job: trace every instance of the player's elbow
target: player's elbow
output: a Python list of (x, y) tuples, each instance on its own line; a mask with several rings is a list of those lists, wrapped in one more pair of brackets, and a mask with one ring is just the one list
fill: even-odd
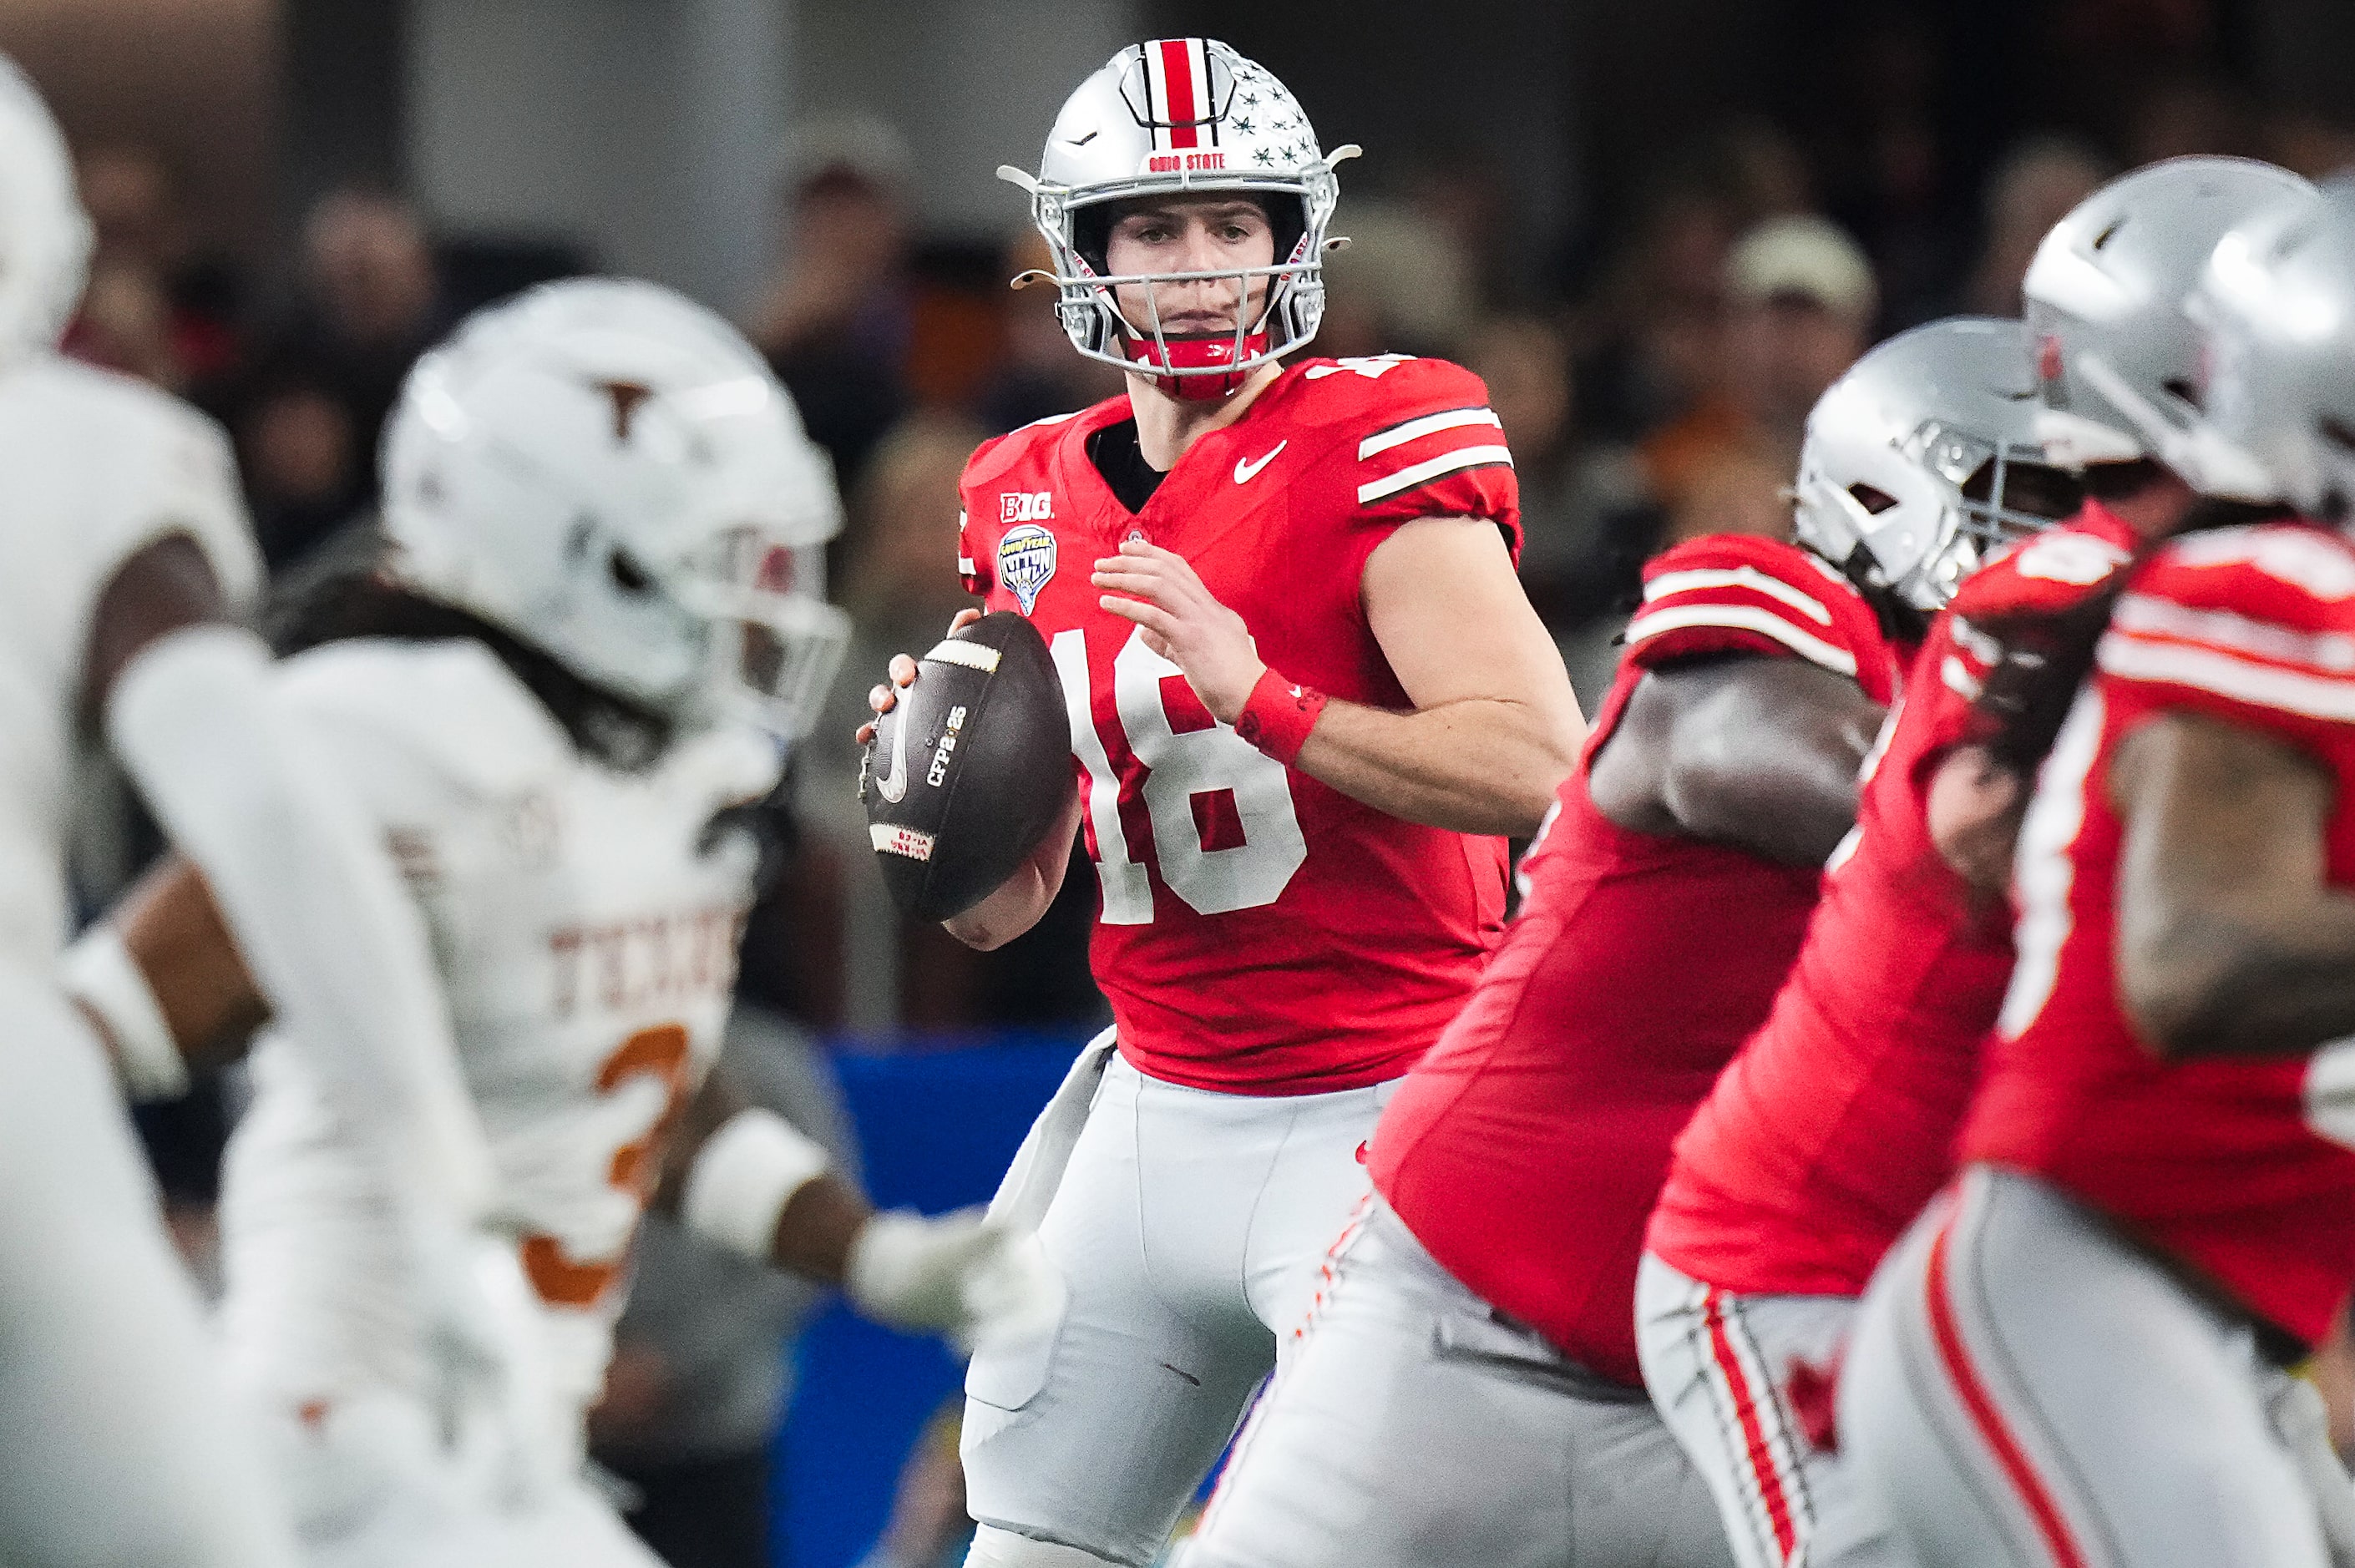
[(943, 921), (943, 928), (954, 938), (966, 947), (984, 952), (994, 951), (1022, 933), (1009, 924), (996, 923), (970, 913)]
[(1554, 805), (1563, 783), (1576, 768), (1586, 726), (1573, 698), (1568, 698), (1558, 712), (1540, 705), (1528, 709), (1529, 722), (1525, 726), (1521, 762), (1502, 783), (1495, 807), (1508, 834), (1518, 837), (1532, 837)]

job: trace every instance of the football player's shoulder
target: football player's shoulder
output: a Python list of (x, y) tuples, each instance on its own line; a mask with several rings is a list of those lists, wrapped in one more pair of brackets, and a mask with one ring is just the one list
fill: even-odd
[(38, 355), (11, 366), (0, 377), (0, 403), (13, 405), (1, 425), (52, 450), (43, 454), (89, 461), (95, 481), (142, 471), (155, 461), (197, 460), (212, 465), (203, 478), (226, 480), (227, 439), (218, 423), (194, 407), (150, 385), (121, 374), (57, 355)]
[(2134, 575), (2120, 609), (2137, 602), (2163, 602), (2189, 609), (2224, 612), (2254, 620), (2309, 630), (2355, 629), (2355, 545), (2335, 531), (2296, 522), (2272, 522), (2205, 531), (2182, 536), (2159, 546)]
[(282, 662), (279, 687), (283, 701), (349, 747), (357, 763), (371, 755), (396, 757), (467, 796), (505, 799), (523, 793), (569, 764), (574, 755), (569, 739), (538, 702), (489, 650), (472, 641), (414, 641), (357, 638), (317, 646)]
[(1297, 362), (1289, 371), (1295, 384), (1284, 402), (1290, 420), (1305, 429), (1351, 430), (1363, 440), (1410, 418), (1453, 410), (1487, 412), (1488, 397), (1484, 383), (1468, 370), (1445, 360), (1395, 355), (1312, 360)]
[(1518, 496), (1509, 450), (1479, 377), (1444, 360), (1385, 355), (1307, 362), (1291, 368), (1267, 415), (1267, 435), (1295, 442), (1295, 457), (1337, 485), (1338, 514), (1353, 524), (1380, 531), (1418, 518), (1438, 516), (1487, 518), (1504, 527), (1510, 548), (1518, 548)]
[[(1074, 424), (1098, 422), (1090, 418), (1105, 405), (1100, 404), (1068, 413), (1049, 416), (983, 441), (967, 461), (961, 485), (969, 493), (1032, 471), (1071, 433)], [(1125, 394), (1121, 395), (1114, 400), (1125, 405)]]
[(242, 604), (257, 588), (261, 570), (240, 501), (231, 450), (221, 427), (198, 409), (144, 382), (56, 355), (40, 355), (15, 364), (0, 374), (0, 483), (12, 487), (11, 511), (39, 520), (59, 510), (70, 514), (71, 528), (61, 532), (43, 522), (46, 540), (37, 546), (54, 565), (69, 565), (93, 582), (102, 581), (123, 558), (166, 532), (188, 531), (199, 541), (230, 602)]
[(2063, 524), (2051, 529), (2007, 551), (1966, 579), (1947, 607), (1964, 620), (1995, 620), (2065, 610), (2108, 587), (2133, 560), (2131, 552), (2099, 533)]
[(38, 355), (11, 365), (0, 378), (0, 394), (15, 398), (37, 398), (62, 418), (158, 430), (210, 427), (211, 421), (189, 405), (142, 380), (59, 355)]
[(2235, 722), (2281, 732), (2322, 752), (2342, 755), (2355, 715), (2355, 547), (2333, 532), (2300, 524), (2280, 522), (2207, 531), (2169, 541), (2139, 567), (2117, 601), (2095, 653), (2104, 685), (2125, 702), (2193, 708)]
[(1646, 665), (1698, 655), (1738, 653), (1799, 658), (1852, 678), (1888, 661), (1878, 617), (1850, 581), (1811, 553), (1784, 541), (1747, 535), (1714, 535), (1686, 541), (1656, 556), (1643, 569), (1643, 599), (1626, 632), (1629, 659)]

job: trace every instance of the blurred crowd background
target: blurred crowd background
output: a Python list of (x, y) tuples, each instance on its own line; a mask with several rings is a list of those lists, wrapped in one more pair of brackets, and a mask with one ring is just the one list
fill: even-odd
[[(406, 366), (468, 310), (539, 279), (610, 269), (669, 281), (737, 319), (774, 365), (837, 469), (849, 521), (829, 556), (833, 590), (860, 628), (827, 723), (797, 764), (803, 829), (795, 870), (749, 934), (743, 985), (770, 1036), (873, 1056), (1090, 1030), (1104, 1014), (1083, 957), (1094, 888), (1082, 870), (1039, 930), (986, 957), (897, 918), (868, 863), (847, 735), (888, 654), (928, 643), (964, 601), (954, 569), (957, 472), (980, 439), (1119, 390), (1067, 348), (1044, 291), (1011, 291), (1007, 280), (1046, 259), (997, 164), (1031, 165), (1061, 97), (1122, 44), (1149, 35), (1220, 36), (1291, 84), (1327, 145), (1361, 142), (1365, 159), (1347, 165), (1320, 354), (1424, 353), (1459, 359), (1485, 377), (1518, 460), (1527, 536), (1522, 575), (1589, 703), (1604, 689), (1642, 560), (1677, 539), (1714, 530), (1783, 533), (1802, 418), (1817, 395), (1879, 336), (1955, 311), (2009, 314), (2033, 244), (2059, 216), (2114, 170), (2181, 153), (2251, 154), (2318, 177), (2355, 160), (2355, 5), (2332, 0), (0, 0), (0, 48), (23, 62), (74, 138), (100, 249), (69, 351), (186, 395), (230, 429), (265, 554), (284, 575), (369, 515), (376, 438)], [(201, 1209), (205, 1139), (164, 1133), (163, 1148)], [(779, 1090), (849, 1132), (819, 1071)], [(756, 1431), (784, 1396), (772, 1371), (735, 1423)], [(803, 1308), (765, 1301), (748, 1365)], [(625, 1362), (617, 1397), (654, 1399)]]

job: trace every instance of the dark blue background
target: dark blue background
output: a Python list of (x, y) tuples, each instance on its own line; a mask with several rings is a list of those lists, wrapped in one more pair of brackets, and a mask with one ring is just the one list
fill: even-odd
[[(788, 1427), (779, 1445), (781, 1563), (794, 1568), (847, 1568), (871, 1545), (885, 1521), (900, 1465), (929, 1416), (961, 1385), (962, 1369), (938, 1340), (906, 1337), (867, 1323), (837, 1306), (815, 1322), (800, 1344), (801, 1378)], [(1086, 1034), (1019, 1036), (965, 1049), (901, 1051), (886, 1056), (843, 1050), (835, 1060), (863, 1149), (868, 1189), (878, 1205), (935, 1212), (987, 1201), (1033, 1118), (1055, 1089)]]

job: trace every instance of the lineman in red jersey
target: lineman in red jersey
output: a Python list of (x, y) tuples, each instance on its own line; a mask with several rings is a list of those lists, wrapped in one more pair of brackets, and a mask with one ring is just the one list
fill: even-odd
[[(2321, 1441), (2318, 1396), (2285, 1371), (2324, 1336), (2355, 1274), (2355, 1133), (2344, 1107), (2355, 983), (2355, 545), (2323, 527), (2282, 521), (2186, 535), (2163, 546), (2132, 577), (2042, 773), (2019, 835), (2018, 961), (1958, 1149), (1965, 1170), (1952, 1200), (1932, 1207), (1877, 1276), (1860, 1312), (1838, 1413), (1860, 1471), (1923, 1563), (2033, 1563), (2122, 1568), (2313, 1568), (2355, 1560), (2348, 1476)], [(2355, 478), (2345, 432), (2355, 401), (2355, 191), (2342, 186), (2253, 219), (2221, 240), (2191, 307), (2209, 330), (2206, 422), (2179, 427), (2169, 459), (2202, 492), (2252, 502), (2276, 497), (2345, 525)]]
[[(1185, 1563), (1188, 1568), (1401, 1568), (1437, 1561), (1587, 1568), (1731, 1563), (1706, 1488), (1644, 1395), (1632, 1326), (1637, 1247), (1677, 1130), (1781, 985), (1818, 893), (1819, 867), (1854, 820), (1857, 768), (1897, 685), (1899, 661), (1876, 603), (1815, 554), (1776, 541), (1719, 535), (1680, 546), (1651, 563), (1620, 673), (1545, 835), (1523, 864), (1524, 905), (1470, 1003), (1402, 1086), (1375, 1137), (1370, 1162), (1380, 1199), (1337, 1248), (1313, 1325), (1254, 1414)], [(1912, 394), (1882, 442), (1823, 447), (1824, 410), (1899, 388), (1968, 385), (1991, 337), (2021, 366), (2026, 357), (2010, 323), (1949, 323), (1923, 329), (1870, 355), (1817, 405), (1804, 461), (1833, 487), (1913, 493), (1921, 459), (1895, 447), (1934, 418), (1952, 436), (1983, 440), (1953, 408)]]
[[(1800, 957), (1765, 1025), (1732, 1062), (1682, 1135), (1650, 1229), (1636, 1302), (1647, 1389), (1711, 1485), (1744, 1564), (1857, 1565), (1888, 1560), (1887, 1523), (1845, 1470), (1830, 1436), (1829, 1381), (1856, 1303), (1879, 1260), (1951, 1172), (1951, 1150), (2013, 961), (2008, 888), (2017, 804), (2056, 722), (1997, 721), (1985, 691), (2008, 647), (2058, 625), (2098, 627), (2134, 549), (2179, 524), (2195, 495), (2171, 471), (2121, 446), (2142, 441), (2131, 421), (2111, 411), (2084, 480), (2096, 498), (2070, 522), (1965, 581), (1913, 665), (1903, 705), (1863, 792), (1857, 839), (1832, 873)], [(2094, 403), (2069, 383), (2089, 357), (2129, 378), (2133, 396), (2154, 403), (2197, 375), (2199, 343), (2180, 307), (2218, 238), (2235, 222), (2304, 184), (2285, 172), (2238, 160), (2185, 159), (2126, 175), (2088, 198), (2048, 236), (2026, 278), (2030, 329), (2061, 374), (2044, 382), (2081, 455)], [(1946, 592), (1909, 543), (1954, 535), (1897, 507), (1854, 514), (1858, 540), (1917, 602), (1932, 606)], [(2078, 310), (2090, 275), (2135, 307), (2090, 320)]]
[[(969, 1372), (963, 1446), (978, 1564), (1152, 1562), (1314, 1291), (1315, 1266), (1366, 1186), (1359, 1154), (1394, 1082), (1467, 995), (1502, 918), (1506, 833), (1534, 832), (1582, 731), (1561, 661), (1512, 575), (1518, 515), (1511, 461), (1478, 380), (1449, 364), (1398, 357), (1278, 363), (1316, 328), (1333, 165), (1282, 83), (1220, 43), (1167, 38), (1122, 51), (1065, 105), (1032, 189), (1074, 345), (1130, 369), (1127, 396), (1018, 431), (977, 452), (964, 479), (965, 573), (991, 607), (1029, 615), (1050, 642), (1071, 708), (1077, 786), (1070, 810), (1097, 870), (1102, 900), (1092, 957), (1115, 1029), (1081, 1059), (1000, 1190), (999, 1212), (1033, 1219), (1070, 1291), (1060, 1324), (1037, 1342), (979, 1354)], [(1070, 832), (950, 929), (985, 948), (1028, 927), (1058, 887)]]

